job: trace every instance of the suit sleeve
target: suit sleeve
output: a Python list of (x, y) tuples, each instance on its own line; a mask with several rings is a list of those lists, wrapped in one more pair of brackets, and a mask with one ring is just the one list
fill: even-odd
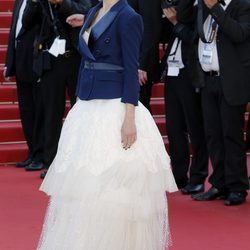
[(90, 0), (63, 0), (62, 4), (59, 7), (59, 13), (63, 14), (63, 15), (67, 16), (78, 13), (81, 14), (86, 14), (90, 8), (91, 7), (91, 3)]
[(195, 0), (181, 0), (177, 8), (177, 18), (178, 22), (185, 23), (191, 23), (195, 21), (196, 19), (196, 12), (194, 6)]
[(188, 24), (184, 24), (178, 23), (174, 26), (173, 31), (173, 33), (184, 42), (188, 44), (193, 44), (197, 36), (197, 31), (194, 27), (194, 25)]
[[(16, 32), (14, 25), (14, 16), (18, 14), (17, 11), (17, 2), (16, 0), (13, 9), (13, 13), (11, 21), (11, 28), (8, 37), (8, 44), (6, 56), (5, 61), (5, 67), (7, 68), (6, 73), (6, 77), (14, 76), (16, 74), (11, 70), (14, 68), (13, 65), (14, 58), (15, 44), (15, 30)], [(12, 69), (10, 69), (11, 67)]]
[(147, 71), (149, 70), (148, 67), (148, 63), (151, 59), (149, 58), (152, 54), (152, 50), (154, 51), (155, 47), (159, 45), (162, 27), (162, 11), (160, 1), (143, 0), (145, 1), (139, 1), (139, 13), (142, 17), (144, 26), (144, 31), (142, 43), (140, 56), (139, 60), (140, 64), (140, 69)]
[(125, 21), (121, 28), (121, 40), (122, 54), (124, 71), (123, 74), (123, 92), (121, 101), (125, 103), (129, 103), (134, 105), (138, 105), (139, 93), (139, 80), (138, 76), (139, 60), (140, 47), (141, 45), (143, 30), (143, 24), (140, 15), (134, 15), (134, 16)]
[(35, 2), (30, 0), (28, 0), (27, 3), (26, 7), (25, 7), (22, 19), (22, 23), (23, 27), (27, 30), (31, 28), (35, 24), (37, 23), (41, 16), (41, 7), (39, 2)]
[(219, 3), (215, 4), (210, 11), (215, 20), (218, 24), (220, 29), (232, 42), (239, 43), (246, 41), (250, 36), (250, 5), (248, 2), (244, 1), (240, 1), (238, 5), (243, 5), (244, 3), (244, 6), (239, 6), (238, 15), (238, 16), (237, 20), (233, 19), (230, 15), (226, 15), (226, 13)]

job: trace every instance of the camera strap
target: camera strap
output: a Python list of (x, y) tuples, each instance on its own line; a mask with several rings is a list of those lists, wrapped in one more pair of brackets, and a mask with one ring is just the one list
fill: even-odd
[(59, 33), (56, 25), (55, 18), (51, 5), (49, 1), (48, 2), (49, 12), (51, 20), (52, 20), (53, 26), (54, 31), (57, 37), (59, 37)]
[(202, 41), (202, 42), (207, 43), (208, 43), (208, 42), (205, 37), (203, 25), (203, 0), (198, 0), (198, 6), (197, 4), (198, 9), (197, 16), (197, 28), (199, 36)]

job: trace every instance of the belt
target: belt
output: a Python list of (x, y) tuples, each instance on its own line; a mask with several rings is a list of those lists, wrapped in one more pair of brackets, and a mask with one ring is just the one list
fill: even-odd
[(218, 71), (207, 71), (209, 72), (205, 72), (204, 71), (205, 75), (213, 77), (218, 76), (216, 77), (220, 76), (220, 72)]
[(124, 68), (120, 66), (112, 64), (106, 63), (101, 63), (85, 61), (84, 67), (85, 69), (102, 70), (108, 70), (123, 71)]

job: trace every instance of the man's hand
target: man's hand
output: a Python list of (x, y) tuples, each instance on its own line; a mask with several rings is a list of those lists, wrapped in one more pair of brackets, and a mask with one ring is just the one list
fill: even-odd
[(80, 14), (72, 14), (74, 15), (70, 15), (66, 20), (66, 21), (70, 26), (75, 27), (81, 27), (83, 25), (84, 21), (84, 15)]
[(147, 81), (148, 80), (147, 73), (146, 71), (138, 69), (140, 70), (138, 70), (139, 78), (139, 82), (142, 87)]
[(203, 0), (206, 6), (210, 9), (219, 1), (217, 0)]
[(63, 0), (47, 0), (52, 4), (62, 4)]
[(164, 14), (173, 25), (176, 25), (177, 23), (176, 12), (175, 8), (171, 7), (172, 8), (164, 8), (163, 11)]
[(6, 77), (6, 75), (7, 67), (4, 67), (3, 74), (3, 76), (6, 81), (10, 81), (10, 77)]

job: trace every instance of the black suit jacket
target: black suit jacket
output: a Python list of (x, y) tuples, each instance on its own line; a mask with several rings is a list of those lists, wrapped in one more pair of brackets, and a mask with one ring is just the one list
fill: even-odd
[(194, 88), (200, 88), (204, 87), (205, 82), (204, 81), (204, 75), (202, 71), (198, 56), (197, 35), (197, 29), (195, 23), (185, 24), (178, 23), (172, 28), (172, 33), (168, 41), (168, 45), (164, 57), (162, 61), (162, 71), (167, 71), (167, 63), (166, 61), (169, 55), (170, 55), (171, 49), (176, 38), (179, 38), (182, 42), (181, 44), (182, 60), (189, 77), (192, 84)]
[[(49, 48), (52, 44), (56, 36), (60, 35), (60, 37), (66, 39), (66, 45), (67, 49), (73, 48), (77, 49), (78, 43), (78, 37), (80, 28), (73, 28), (69, 25), (66, 22), (67, 17), (73, 14), (79, 13), (80, 14), (86, 14), (90, 8), (91, 4), (89, 0), (63, 0), (62, 4), (58, 5), (51, 5), (53, 13), (55, 19), (52, 23), (48, 2), (47, 0), (40, 0), (36, 2), (28, 0), (27, 5), (24, 11), (23, 20), (23, 24), (24, 28), (28, 30), (34, 26), (34, 25), (38, 25), (39, 29), (36, 35), (36, 48), (41, 44), (43, 45), (43, 49)], [(56, 25), (56, 31), (55, 27)]]
[(33, 46), (36, 30), (36, 26), (33, 26), (32, 29), (26, 30), (22, 27), (21, 31), (16, 39), (16, 27), (18, 19), (19, 11), (24, 0), (16, 0), (14, 6), (10, 32), (9, 35), (5, 66), (7, 67), (6, 76), (8, 77), (12, 76), (16, 76), (17, 80), (21, 82), (34, 82), (37, 80), (37, 76), (35, 74), (32, 69), (33, 61)]
[(161, 39), (162, 25), (163, 20), (162, 19), (162, 11), (160, 3), (160, 0), (128, 0), (128, 2), (135, 10), (137, 12), (142, 16), (144, 25), (144, 34), (142, 43), (141, 47), (140, 60), (140, 69), (144, 70), (148, 72), (152, 80), (155, 81), (159, 80), (160, 73), (159, 62), (159, 43)]
[[(224, 97), (230, 105), (242, 105), (246, 103), (250, 100), (250, 1), (246, 0), (232, 0), (225, 12), (218, 2), (211, 10), (204, 6), (204, 21), (210, 13), (211, 14), (219, 26), (216, 39), (222, 86)], [(196, 8), (193, 6), (194, 0), (182, 0), (179, 6), (177, 17), (179, 22), (187, 23), (188, 22), (196, 21)]]

